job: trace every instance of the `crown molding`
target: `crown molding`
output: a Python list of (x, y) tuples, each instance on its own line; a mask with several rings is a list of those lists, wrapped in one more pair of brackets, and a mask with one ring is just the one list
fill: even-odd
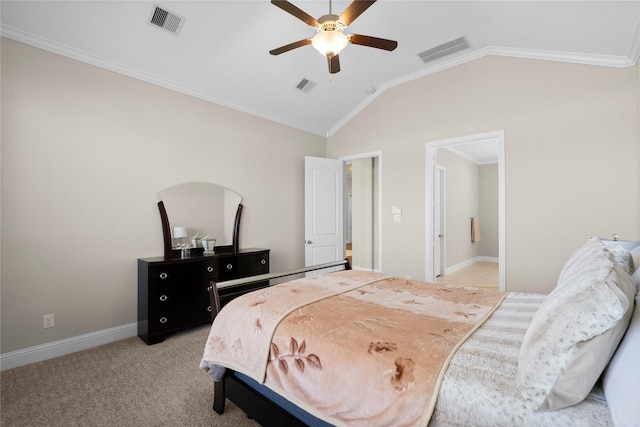
[(501, 56), (525, 59), (530, 59), (599, 66), (619, 68), (627, 68), (635, 65), (640, 57), (640, 26), (633, 41), (631, 52), (628, 57), (590, 54), (581, 54), (570, 52), (547, 51), (528, 49), (507, 48), (494, 46), (477, 49), (463, 53), (436, 63), (424, 69), (418, 71), (384, 83), (377, 88), (376, 92), (367, 98), (353, 109), (328, 132), (328, 136), (332, 136), (343, 126), (358, 114), (368, 105), (385, 91), (390, 88), (405, 83), (487, 56)]
[(494, 46), (471, 50), (433, 64), (421, 70), (384, 83), (377, 88), (376, 92), (365, 99), (328, 130), (314, 128), (255, 109), (234, 102), (158, 76), (94, 55), (88, 52), (77, 49), (7, 26), (1, 26), (0, 31), (1, 36), (89, 64), (197, 98), (309, 133), (326, 138), (330, 138), (374, 100), (389, 88), (414, 80), (490, 55), (600, 66), (619, 68), (634, 66), (640, 58), (640, 26), (636, 32), (628, 57), (603, 55), (510, 48)]
[(275, 116), (260, 110), (248, 108), (243, 105), (185, 85), (103, 58), (82, 50), (71, 48), (65, 45), (28, 33), (6, 26), (1, 26), (0, 35), (3, 37), (76, 60), (149, 83), (225, 107), (254, 116), (258, 117), (309, 133), (324, 137), (327, 135), (325, 130), (309, 127), (302, 124)]

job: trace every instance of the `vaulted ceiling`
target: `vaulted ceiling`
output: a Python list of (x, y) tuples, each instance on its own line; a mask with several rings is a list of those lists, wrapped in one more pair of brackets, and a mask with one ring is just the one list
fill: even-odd
[[(398, 40), (398, 48), (392, 52), (351, 44), (340, 54), (341, 72), (332, 75), (328, 73), (326, 60), (310, 44), (277, 56), (270, 55), (269, 50), (315, 35), (314, 29), (265, 0), (241, 1), (21, 1), (3, 0), (0, 4), (3, 36), (130, 76), (322, 136), (330, 136), (389, 87), (487, 55), (501, 55), (617, 67), (634, 66), (640, 55), (640, 1), (421, 1), (379, 0), (355, 20), (344, 32)], [(156, 5), (183, 19), (177, 35), (148, 22)], [(465, 38), (471, 46), (428, 62), (423, 61), (418, 54), (460, 38)], [(329, 13), (330, 1), (291, 0), (293, 4), (315, 18)], [(340, 14), (351, 2), (334, 0), (331, 5), (333, 13)], [(305, 80), (309, 82), (302, 90), (298, 89)]]

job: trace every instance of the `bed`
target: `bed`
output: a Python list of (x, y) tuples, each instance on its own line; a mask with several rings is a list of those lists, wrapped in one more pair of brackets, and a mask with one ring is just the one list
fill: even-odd
[(573, 253), (562, 270), (556, 288), (548, 295), (493, 291), (458, 287), (445, 287), (368, 272), (343, 271), (307, 278), (300, 278), (241, 296), (228, 304), (214, 319), (200, 366), (214, 378), (214, 410), (222, 414), (227, 397), (263, 426), (301, 425), (408, 426), (512, 425), (639, 426), (640, 386), (640, 306), (638, 299), (640, 252), (639, 242), (606, 242), (593, 237)]

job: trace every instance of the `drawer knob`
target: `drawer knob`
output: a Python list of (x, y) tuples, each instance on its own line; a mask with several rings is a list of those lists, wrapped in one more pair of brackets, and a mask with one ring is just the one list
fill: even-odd
[(226, 267), (229, 271), (230, 270), (234, 267), (233, 266), (230, 262), (229, 265), (228, 263)]
[(210, 312), (212, 311), (212, 307), (210, 306), (209, 305), (207, 309), (209, 313)]
[(163, 302), (167, 300), (169, 298), (165, 295), (161, 295), (159, 298), (161, 302), (162, 301)]
[(262, 259), (261, 262), (262, 265), (265, 265), (267, 263), (265, 259)]
[(163, 272), (158, 276), (162, 279), (166, 279), (168, 276), (169, 275), (165, 272)]
[(214, 271), (214, 267), (212, 266), (208, 266), (206, 270), (210, 273)]
[(159, 321), (163, 324), (167, 322), (169, 320), (165, 317), (161, 317)]
[(210, 287), (207, 287), (207, 291), (210, 292), (212, 290), (212, 286), (208, 286)]

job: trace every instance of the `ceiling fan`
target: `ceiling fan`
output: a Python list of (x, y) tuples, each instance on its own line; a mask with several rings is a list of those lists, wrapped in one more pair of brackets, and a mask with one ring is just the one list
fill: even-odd
[(334, 74), (340, 71), (340, 66), (338, 54), (349, 43), (361, 45), (391, 51), (397, 47), (397, 41), (356, 34), (345, 35), (342, 31), (377, 0), (354, 0), (339, 16), (332, 13), (330, 0), (329, 5), (329, 14), (316, 19), (286, 0), (271, 0), (271, 3), (294, 16), (317, 30), (317, 34), (312, 38), (303, 39), (269, 51), (271, 55), (278, 55), (303, 46), (310, 44), (328, 59), (329, 73)]

